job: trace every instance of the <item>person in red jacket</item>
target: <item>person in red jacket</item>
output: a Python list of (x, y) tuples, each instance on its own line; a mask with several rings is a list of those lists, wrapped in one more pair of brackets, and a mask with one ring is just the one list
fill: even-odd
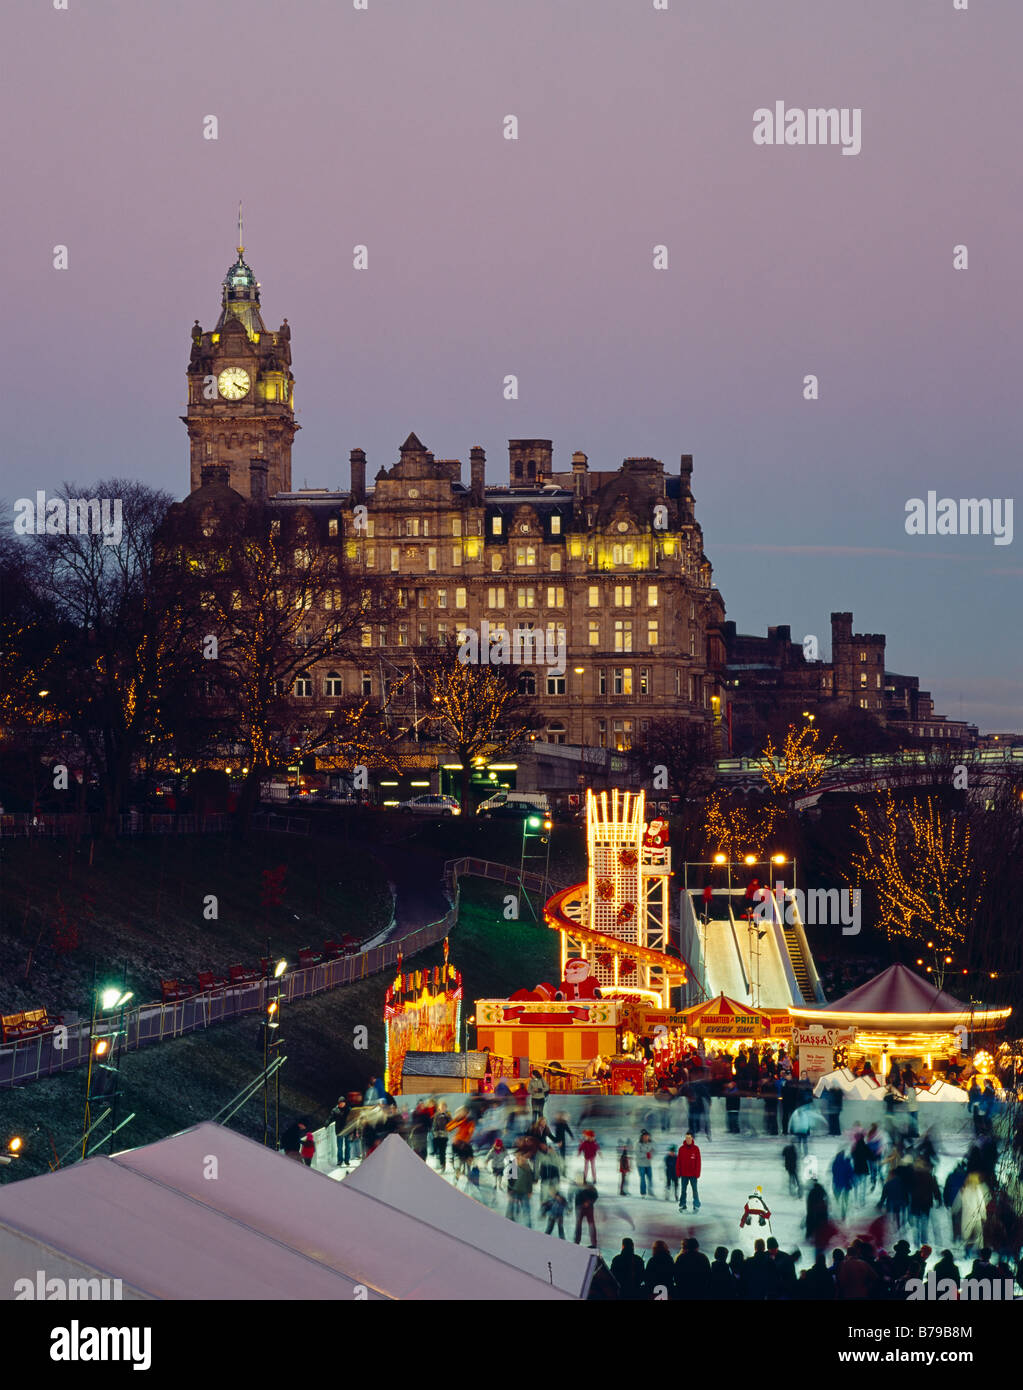
[(596, 1157), (600, 1150), (600, 1146), (595, 1137), (594, 1130), (584, 1130), (582, 1140), (577, 1150), (584, 1158), (583, 1177), (584, 1183), (588, 1177), (591, 1182), (596, 1183)]
[(687, 1190), (691, 1184), (694, 1210), (699, 1210), (698, 1179), (701, 1173), (701, 1153), (691, 1132), (687, 1132), (684, 1137), (683, 1144), (679, 1147), (676, 1160), (676, 1173), (680, 1180), (680, 1190), (679, 1211), (687, 1210)]
[(300, 1153), (302, 1160), (307, 1166), (311, 1167), (315, 1156), (316, 1146), (314, 1135), (311, 1130), (306, 1130), (300, 1145)]

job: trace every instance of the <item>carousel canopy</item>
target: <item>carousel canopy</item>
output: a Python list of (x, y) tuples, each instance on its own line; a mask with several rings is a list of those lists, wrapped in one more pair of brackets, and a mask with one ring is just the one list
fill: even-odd
[(890, 1028), (908, 1024), (937, 1026), (950, 1029), (960, 1022), (969, 1024), (973, 1029), (995, 1026), (1011, 1014), (1011, 1009), (978, 1009), (951, 996), (901, 964), (894, 964), (863, 985), (828, 1005), (812, 1010), (792, 1006), (789, 1011), (797, 1017), (822, 1021), (856, 1021), (872, 1024), (882, 1022)]

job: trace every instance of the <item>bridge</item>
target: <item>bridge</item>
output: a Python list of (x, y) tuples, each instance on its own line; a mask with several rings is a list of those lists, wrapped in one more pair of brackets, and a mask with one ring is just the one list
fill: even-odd
[[(1023, 746), (1008, 746), (1004, 748), (958, 750), (949, 754), (948, 761), (937, 765), (933, 754), (923, 750), (871, 755), (858, 758), (837, 757), (825, 759), (823, 780), (819, 786), (796, 802), (796, 809), (803, 810), (815, 805), (824, 794), (831, 791), (872, 792), (890, 786), (909, 786), (933, 783), (936, 777), (950, 774), (952, 768), (963, 765), (967, 773), (966, 787), (971, 794), (978, 794), (988, 790), (1005, 776), (1023, 777)], [(742, 757), (720, 760), (716, 763), (717, 781), (740, 790), (768, 792), (762, 771), (769, 765), (780, 771), (786, 766), (781, 758)]]

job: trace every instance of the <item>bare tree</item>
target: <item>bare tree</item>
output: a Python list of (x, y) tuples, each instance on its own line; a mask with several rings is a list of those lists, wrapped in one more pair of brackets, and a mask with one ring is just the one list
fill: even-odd
[(415, 669), (424, 691), (424, 713), (422, 719), (423, 726), (458, 758), (461, 764), (461, 801), (464, 812), (469, 811), (472, 771), (476, 762), (509, 754), (532, 731), (539, 727), (540, 719), (529, 698), (520, 692), (520, 673), (516, 667), (487, 665), (461, 660), (456, 641), (435, 649), (420, 649), (415, 658)]

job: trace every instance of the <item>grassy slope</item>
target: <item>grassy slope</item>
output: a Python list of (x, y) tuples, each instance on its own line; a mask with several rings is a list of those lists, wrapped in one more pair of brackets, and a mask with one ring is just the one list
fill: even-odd
[[(126, 1055), (122, 1070), (123, 1097), (120, 1115), (137, 1114), (123, 1136), (123, 1146), (143, 1145), (214, 1114), (262, 1068), (255, 1017)], [(323, 1123), (330, 1106), (341, 1091), (364, 1086), (368, 1074), (382, 1074), (384, 1055), (382, 998), (390, 977), (378, 974), (364, 982), (288, 1006), (282, 1021), (288, 1059), (282, 1079), (281, 1123), (303, 1114), (315, 1125)], [(507, 922), (503, 917), (504, 886), (468, 879), (463, 887), (461, 920), (451, 937), (451, 961), (462, 970), (468, 1006), (480, 997), (499, 997), (557, 975), (558, 936), (531, 921)], [(81, 1135), (85, 1071), (77, 1071), (0, 1094), (0, 1144), (16, 1132), (26, 1137), (26, 1153), (18, 1168), (23, 1175), (44, 1171), (51, 1152), (43, 1125), (51, 1131), (61, 1154)], [(232, 1120), (232, 1127), (257, 1139), (262, 1136), (262, 1098), (256, 1097)], [(443, 957), (439, 946), (408, 962), (417, 967), (438, 964)], [(368, 1029), (368, 1048), (355, 1050), (356, 1028)], [(440, 848), (456, 853), (468, 851), (456, 836)], [(164, 934), (170, 933), (167, 912), (171, 896), (163, 892)], [(192, 920), (177, 916), (178, 925), (191, 930)], [(486, 851), (497, 856), (493, 833)], [(468, 852), (481, 853), (484, 849), (469, 845)], [(332, 857), (332, 874), (340, 869)]]
[[(225, 970), (233, 963), (257, 964), (270, 933), (274, 951), (294, 957), (300, 946), (318, 946), (348, 931), (361, 938), (375, 934), (390, 920), (391, 902), (383, 867), (340, 841), (279, 835), (253, 835), (246, 843), (226, 835), (84, 841), (77, 847), (65, 839), (0, 841), (2, 928), (0, 932), (0, 1007), (4, 1013), (44, 1005), (54, 1014), (88, 1009), (94, 960), (116, 979), (127, 961), (129, 983), (139, 1000), (159, 999), (161, 977), (193, 978), (199, 969)], [(269, 912), (262, 907), (262, 870), (287, 865), (283, 903)], [(60, 920), (62, 905), (79, 934), (79, 946), (61, 957), (56, 950), (53, 925)], [(204, 920), (204, 899), (217, 896), (217, 920)]]

